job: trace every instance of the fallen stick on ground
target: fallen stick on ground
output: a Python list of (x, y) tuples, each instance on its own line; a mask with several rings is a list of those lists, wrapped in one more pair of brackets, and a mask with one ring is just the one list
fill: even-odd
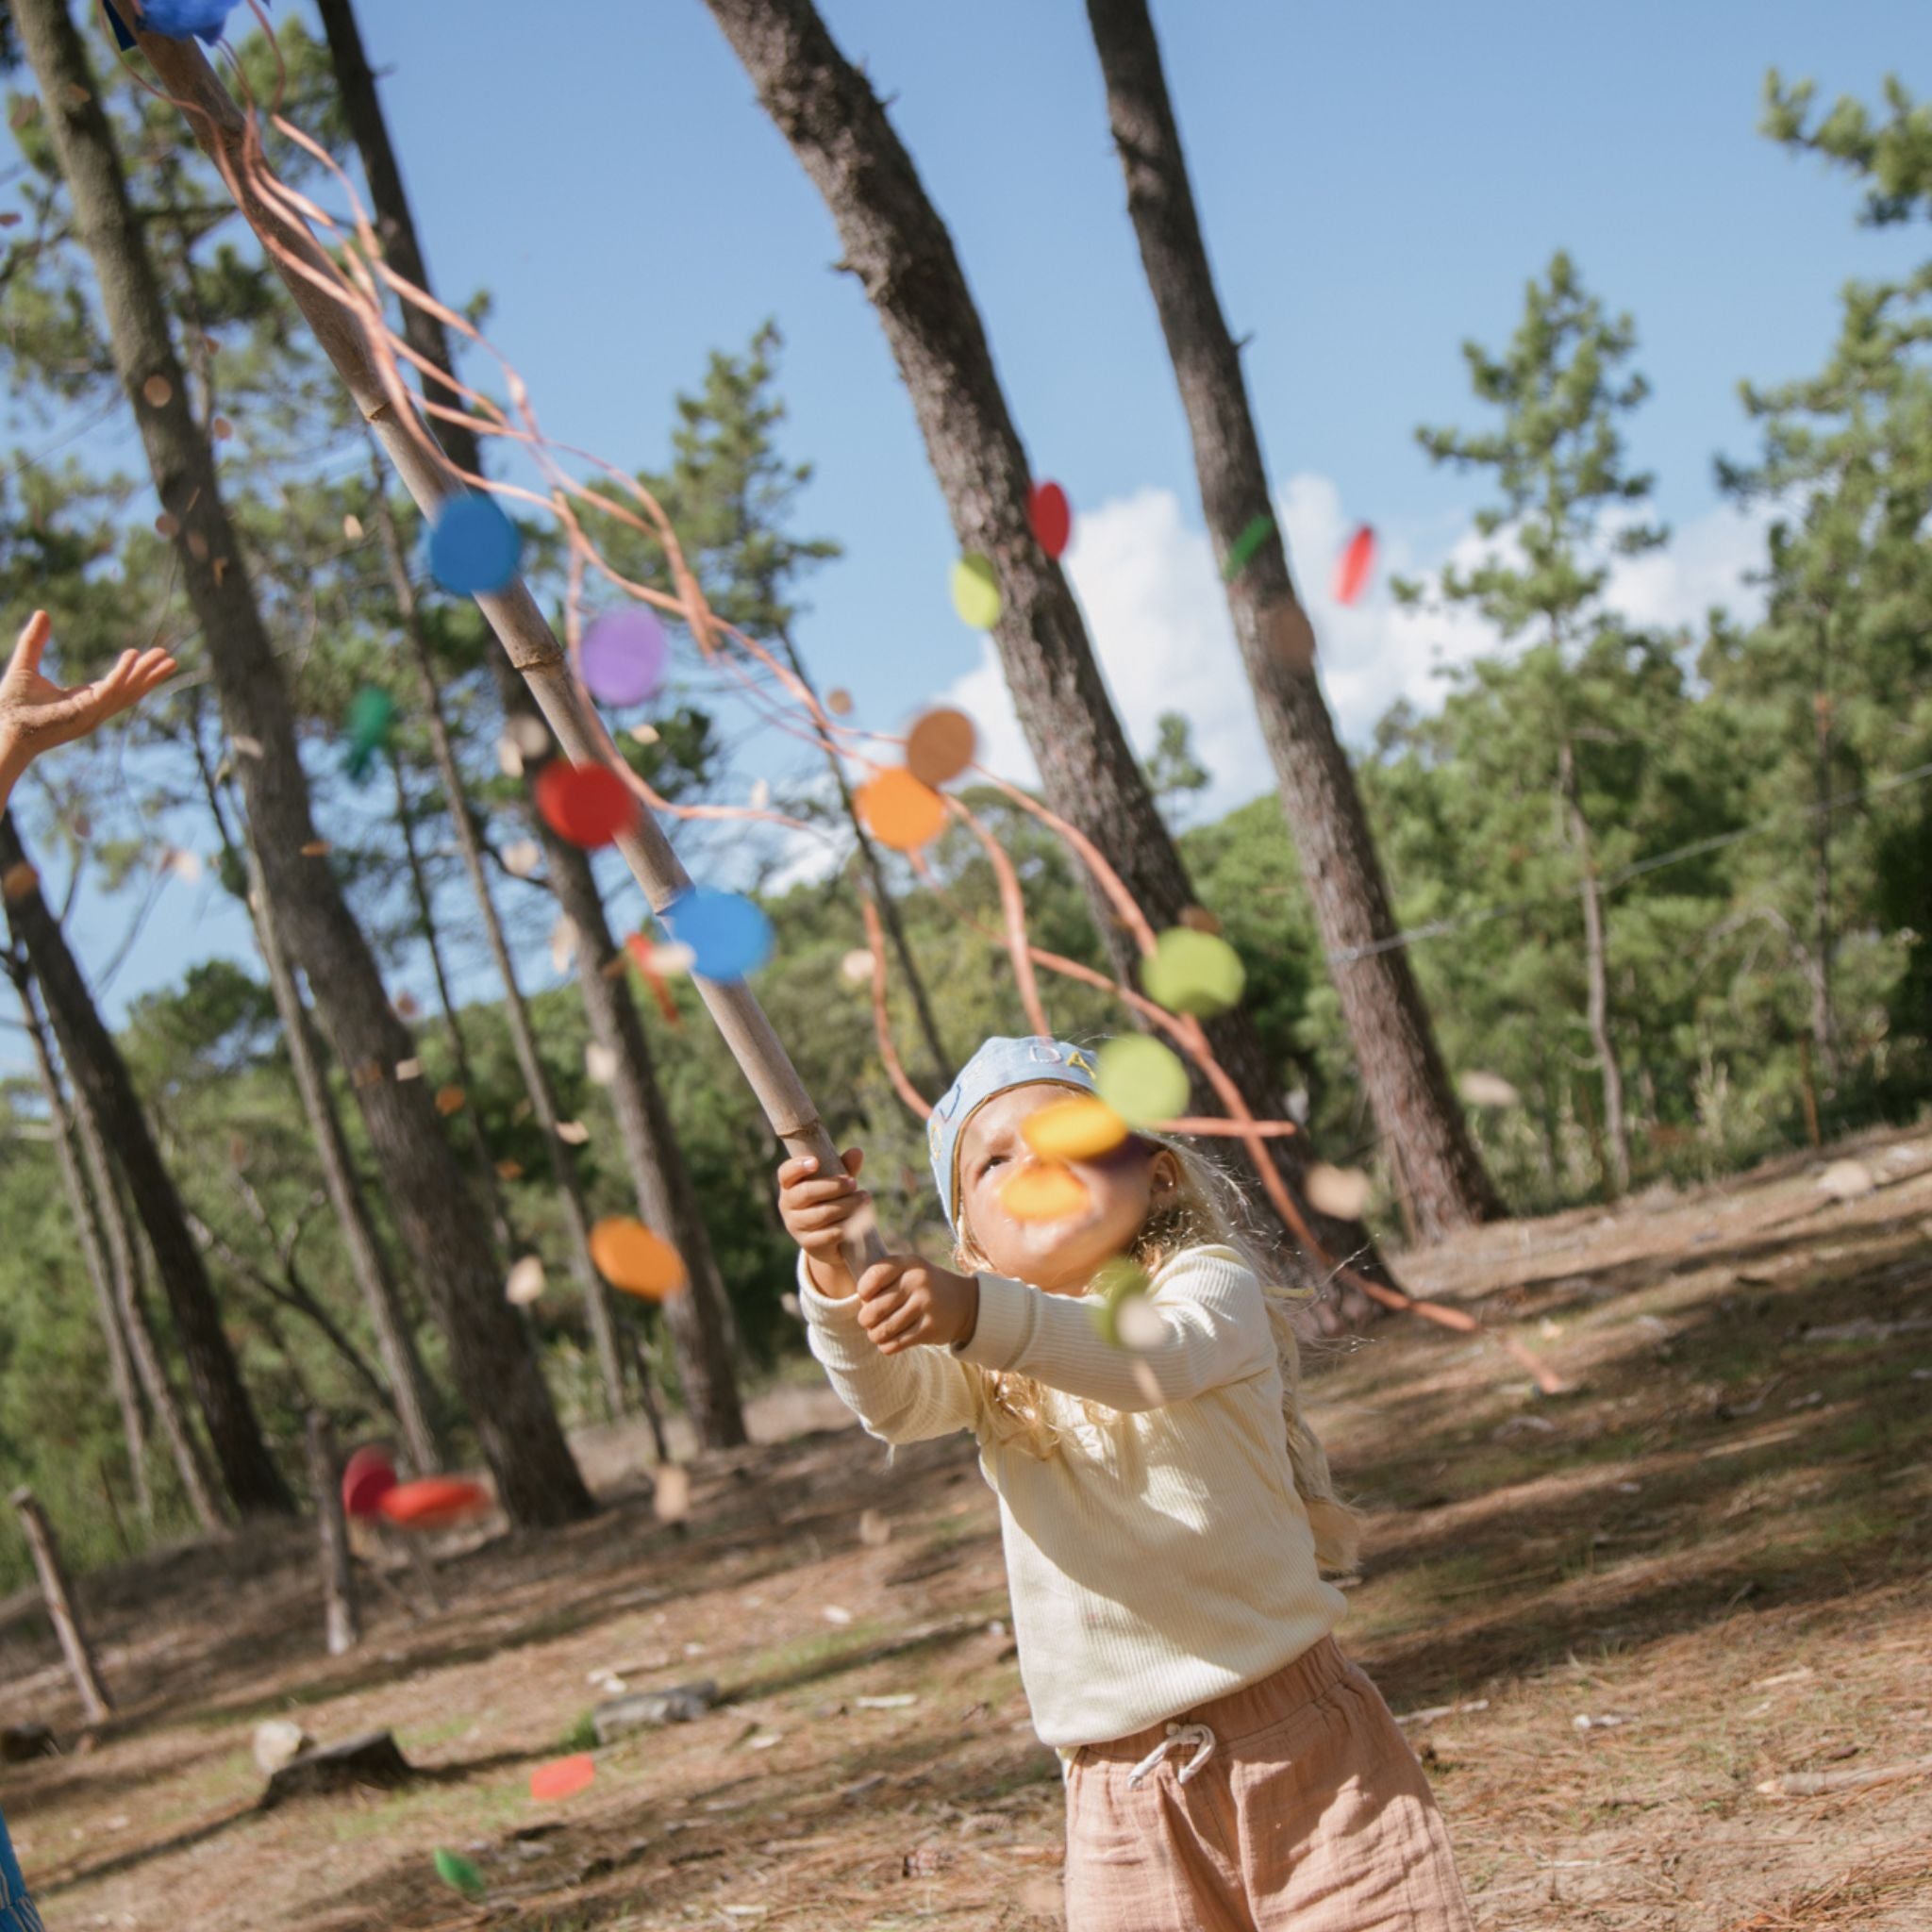
[(1814, 1773), (1791, 1772), (1759, 1783), (1756, 1788), (1759, 1795), (1795, 1797), (1823, 1795), (1871, 1787), (1893, 1781), (1932, 1774), (1932, 1756), (1890, 1767)]

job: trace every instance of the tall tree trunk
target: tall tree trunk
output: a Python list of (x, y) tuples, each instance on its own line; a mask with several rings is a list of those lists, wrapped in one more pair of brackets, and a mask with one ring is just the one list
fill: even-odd
[[(845, 248), (841, 266), (856, 274), (876, 310), (909, 394), (962, 551), (984, 554), (995, 571), (1004, 608), (992, 636), (1050, 807), (1101, 850), (1156, 927), (1174, 926), (1194, 897), (1177, 850), (1122, 729), (1063, 570), (1040, 548), (1028, 524), (1029, 468), (994, 369), (985, 333), (949, 236), (866, 76), (839, 51), (809, 0), (706, 0), (771, 115), (825, 200)], [(1284, 1114), (1279, 1080), (1245, 1011), (1237, 1010), (1207, 1024), (1213, 1049), (1256, 1116), (1275, 1120)], [(1307, 1208), (1302, 1178), (1310, 1157), (1302, 1136), (1274, 1140), (1274, 1158), (1317, 1237), (1332, 1256), (1360, 1256), (1356, 1266), (1386, 1274), (1365, 1229)], [(1137, 945), (1083, 867), (1081, 879), (1117, 977), (1138, 982)], [(1210, 1089), (1196, 1079), (1194, 1103), (1204, 1113), (1218, 1108)]]
[(1607, 940), (1601, 888), (1596, 872), (1591, 830), (1582, 808), (1572, 741), (1566, 737), (1559, 749), (1559, 784), (1566, 812), (1570, 840), (1578, 856), (1582, 875), (1581, 894), (1585, 932), (1587, 1022), (1600, 1074), (1603, 1097), (1603, 1128), (1607, 1162), (1606, 1173), (1613, 1197), (1626, 1192), (1629, 1183), (1629, 1150), (1622, 1076), (1608, 1025)]
[(238, 850), (196, 728), (193, 748), (219, 838), (235, 876), (245, 883), (245, 897), (282, 1025), (292, 1072), (341, 1235), (377, 1343), (407, 1460), (422, 1475), (441, 1466), (428, 1384), (407, 1310), (372, 1219), (324, 1066), (322, 1046), (283, 943), (263, 882), (251, 827), (242, 814), (246, 858)]
[[(210, 1282), (125, 1064), (100, 1017), (57, 921), (36, 885), (7, 899), (8, 927), (25, 952), (42, 991), (69, 1076), (82, 1090), (127, 1179), (162, 1277), (193, 1388), (229, 1497), (241, 1512), (291, 1513), (294, 1499), (268, 1450), (225, 1330)], [(9, 812), (0, 811), (0, 873), (25, 863), (25, 855)]]
[[(1280, 648), (1283, 634), (1311, 638), (1291, 579), (1282, 535), (1273, 527), (1259, 548), (1225, 583), (1230, 615), (1362, 1079), (1383, 1136), (1398, 1147), (1419, 1234), (1428, 1241), (1504, 1213), (1450, 1083), (1406, 949), (1392, 942), (1397, 927), (1359, 792), (1320, 690), (1312, 663)], [(1088, 12), (1105, 80), (1111, 130), (1126, 179), (1127, 204), (1190, 425), (1204, 511), (1218, 562), (1225, 564), (1242, 532), (1272, 514), (1272, 499), (1239, 353), (1219, 302), (1146, 0), (1088, 0)]]
[[(643, 1218), (671, 1241), (686, 1262), (693, 1291), (664, 1304), (679, 1379), (701, 1447), (737, 1446), (747, 1440), (735, 1384), (736, 1324), (691, 1176), (679, 1149), (627, 979), (606, 971), (618, 957), (590, 858), (533, 814), (558, 904), (578, 927), (577, 974), (592, 1038), (615, 1059), (612, 1095), (628, 1169)], [(431, 284), (351, 0), (318, 0), (340, 91), (367, 180), (388, 260), (396, 273), (427, 291)], [(486, 652), (507, 723), (542, 722), (539, 708), (507, 650)], [(412, 303), (403, 307), (404, 336), (418, 355), (445, 374), (453, 369), (449, 341), (441, 321)], [(456, 466), (481, 475), (482, 455), (474, 435), (462, 425), (438, 423), (435, 428)]]
[(75, 1084), (71, 1093), (72, 1112), (86, 1177), (101, 1223), (117, 1307), (142, 1393), (168, 1446), (186, 1501), (204, 1532), (220, 1535), (226, 1526), (204, 1456), (164, 1367), (146, 1310), (142, 1263), (129, 1223), (121, 1179), (84, 1087)]
[[(905, 932), (895, 895), (891, 890), (878, 851), (858, 811), (840, 756), (828, 745), (824, 757), (871, 883), (874, 898), (909, 992), (929, 1060), (933, 1100), (941, 1098), (953, 1082), (955, 1066), (942, 1040), (924, 983)], [(794, 674), (808, 690), (814, 688), (787, 625), (780, 625), (777, 637)]]
[[(134, 411), (159, 497), (176, 523), (176, 564), (206, 643), (229, 738), (254, 740), (263, 756), (239, 759), (246, 808), (258, 839), (266, 890), (285, 920), (285, 941), (308, 973), (332, 1048), (351, 1075), (421, 1285), (448, 1340), (451, 1366), (511, 1521), (526, 1526), (560, 1523), (588, 1515), (593, 1506), (571, 1456), (527, 1334), (505, 1299), (486, 1232), (423, 1082), (396, 1080), (394, 1066), (414, 1054), (409, 1035), (390, 1010), (376, 965), (327, 865), (302, 853), (316, 838), (290, 706), (253, 591), (247, 563), (226, 512), (210, 447), (190, 413), (185, 378), (85, 50), (63, 0), (16, 0), (13, 15), (37, 78), (55, 156), (70, 186), (76, 227), (94, 262), (117, 371)], [(158, 407), (145, 399), (142, 387), (158, 376), (168, 396)]]
[(490, 949), (505, 991), (505, 1013), (526, 1094), (544, 1143), (560, 1207), (571, 1267), (585, 1302), (609, 1420), (616, 1421), (624, 1413), (624, 1372), (608, 1292), (591, 1255), (589, 1217), (573, 1148), (562, 1140), (554, 1089), (541, 1057), (485, 867), (482, 847), (442, 708), (436, 670), (387, 492), (386, 475), (378, 458), (375, 476), (375, 506), (392, 588), (418, 677), (419, 697), (468, 883), (481, 915)]
[(396, 801), (396, 816), (421, 933), (429, 957), (463, 1102), (465, 1127), (476, 1153), (478, 1181), (490, 1211), (494, 1241), (506, 1261), (522, 1246), (509, 1216), (482, 1117), (479, 1090), (458, 1008), (448, 978), (431, 887), (421, 858), (405, 770), (399, 750), (391, 743), (389, 756)]
[(108, 1358), (110, 1384), (121, 1418), (128, 1463), (139, 1511), (150, 1530), (154, 1523), (153, 1498), (145, 1463), (145, 1426), (140, 1390), (117, 1301), (99, 1215), (89, 1190), (75, 1143), (75, 1132), (30, 974), (22, 953), (7, 954), (7, 970), (16, 989), (48, 1110), (51, 1133), (85, 1265), (95, 1292), (97, 1316)]

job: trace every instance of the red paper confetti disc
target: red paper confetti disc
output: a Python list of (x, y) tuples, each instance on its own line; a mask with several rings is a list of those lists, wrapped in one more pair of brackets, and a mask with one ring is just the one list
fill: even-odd
[(627, 786), (614, 772), (600, 764), (575, 765), (558, 759), (544, 767), (535, 785), (535, 799), (541, 814), (556, 833), (582, 848), (594, 849), (610, 843), (633, 823), (637, 806)]
[(594, 1778), (596, 1769), (590, 1754), (578, 1754), (540, 1766), (531, 1775), (530, 1790), (532, 1798), (539, 1801), (566, 1799), (588, 1788)]
[(363, 1447), (353, 1453), (344, 1466), (341, 1480), (342, 1505), (345, 1514), (353, 1518), (367, 1518), (376, 1514), (383, 1497), (397, 1487), (398, 1479), (388, 1456), (381, 1449)]
[(1072, 525), (1071, 508), (1064, 491), (1058, 483), (1049, 481), (1034, 485), (1029, 496), (1028, 509), (1029, 521), (1036, 538), (1049, 558), (1059, 558), (1070, 539)]
[(397, 1485), (383, 1495), (377, 1507), (384, 1517), (400, 1526), (415, 1529), (436, 1528), (473, 1519), (488, 1512), (492, 1506), (489, 1491), (480, 1484), (458, 1477), (429, 1477)]
[(1345, 547), (1338, 563), (1333, 585), (1333, 594), (1338, 602), (1344, 605), (1354, 605), (1365, 588), (1373, 569), (1376, 543), (1375, 533), (1371, 525), (1364, 524), (1357, 528)]

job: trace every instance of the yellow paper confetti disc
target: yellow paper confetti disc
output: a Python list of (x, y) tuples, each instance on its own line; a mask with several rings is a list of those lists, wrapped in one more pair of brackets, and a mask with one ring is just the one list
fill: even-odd
[(951, 585), (953, 600), (962, 621), (974, 629), (991, 630), (998, 623), (1003, 608), (996, 575), (990, 559), (978, 553), (970, 553), (960, 558), (953, 567)]
[(599, 1221), (590, 1234), (591, 1259), (608, 1281), (617, 1290), (658, 1301), (688, 1287), (688, 1273), (675, 1249), (631, 1217), (609, 1217)]
[(1046, 1161), (1070, 1161), (1098, 1158), (1121, 1144), (1129, 1131), (1124, 1119), (1104, 1102), (1082, 1094), (1046, 1106), (1024, 1120), (1021, 1132), (1030, 1149)]
[(1139, 1126), (1183, 1114), (1187, 1107), (1190, 1086), (1186, 1068), (1176, 1055), (1161, 1042), (1146, 1036), (1124, 1036), (1108, 1042), (1097, 1057), (1096, 1078), (1100, 1095), (1129, 1125)]

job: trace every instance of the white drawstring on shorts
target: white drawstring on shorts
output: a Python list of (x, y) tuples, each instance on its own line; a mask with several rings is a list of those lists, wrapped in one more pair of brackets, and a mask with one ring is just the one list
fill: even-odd
[(1182, 1724), (1168, 1723), (1163, 1740), (1133, 1768), (1126, 1780), (1128, 1788), (1138, 1788), (1146, 1776), (1161, 1763), (1170, 1748), (1195, 1746), (1194, 1756), (1179, 1770), (1178, 1781), (1184, 1785), (1195, 1774), (1214, 1750), (1217, 1740), (1211, 1729), (1204, 1724), (1192, 1723)]

